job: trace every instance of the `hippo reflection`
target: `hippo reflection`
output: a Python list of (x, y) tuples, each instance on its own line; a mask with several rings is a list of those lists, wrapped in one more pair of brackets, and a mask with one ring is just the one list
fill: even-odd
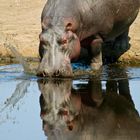
[(101, 140), (107, 140), (111, 139), (116, 140), (127, 140), (127, 139), (131, 140), (138, 139), (140, 136), (139, 129), (140, 131), (140, 119), (130, 94), (129, 85), (127, 80), (110, 80), (106, 82), (106, 86), (104, 88), (101, 81), (96, 80), (93, 79), (89, 80), (84, 80), (82, 84), (78, 81), (66, 80), (51, 81), (45, 80), (39, 80), (38, 83), (41, 94), (40, 98), (41, 116), (42, 121), (43, 125), (43, 129), (49, 140), (58, 140), (56, 139), (63, 140), (61, 139), (68, 140), (74, 139), (79, 140), (94, 140), (92, 139)]

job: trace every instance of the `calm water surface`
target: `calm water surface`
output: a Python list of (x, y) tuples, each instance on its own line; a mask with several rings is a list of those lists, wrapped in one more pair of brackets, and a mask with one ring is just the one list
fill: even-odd
[(0, 139), (3, 140), (52, 140), (119, 140), (140, 140), (140, 116), (139, 118), (140, 110), (140, 67), (105, 66), (100, 74), (92, 76), (84, 76), (73, 79), (40, 79), (33, 75), (25, 74), (21, 66), (22, 65), (8, 65), (4, 66), (0, 66)]

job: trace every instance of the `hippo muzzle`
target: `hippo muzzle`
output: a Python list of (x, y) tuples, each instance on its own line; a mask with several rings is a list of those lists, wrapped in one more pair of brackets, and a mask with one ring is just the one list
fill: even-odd
[(71, 61), (72, 59), (76, 59), (79, 56), (80, 52), (80, 42), (77, 36), (71, 31), (65, 31), (58, 29), (47, 29), (46, 31), (42, 31), (42, 32), (39, 37), (40, 40), (39, 51), (41, 58), (41, 60), (38, 68), (37, 75), (45, 77), (47, 76), (52, 77), (70, 77), (74, 74), (72, 72)]

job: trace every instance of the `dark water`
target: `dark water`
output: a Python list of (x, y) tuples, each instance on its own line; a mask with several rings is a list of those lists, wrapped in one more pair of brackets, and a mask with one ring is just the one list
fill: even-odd
[(21, 65), (9, 65), (5, 66), (0, 66), (0, 140), (49, 140), (140, 140), (140, 119), (139, 115), (140, 111), (140, 67), (105, 66), (100, 74), (92, 76), (88, 76), (78, 77), (74, 79), (40, 79), (33, 75), (29, 75), (24, 73)]

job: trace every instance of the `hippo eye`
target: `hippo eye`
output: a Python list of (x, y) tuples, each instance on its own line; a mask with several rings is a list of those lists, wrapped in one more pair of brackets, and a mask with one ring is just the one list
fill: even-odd
[(61, 44), (66, 44), (67, 43), (67, 39), (62, 39), (61, 42)]
[(58, 44), (63, 45), (67, 43), (67, 39), (60, 39), (56, 42), (58, 42)]

